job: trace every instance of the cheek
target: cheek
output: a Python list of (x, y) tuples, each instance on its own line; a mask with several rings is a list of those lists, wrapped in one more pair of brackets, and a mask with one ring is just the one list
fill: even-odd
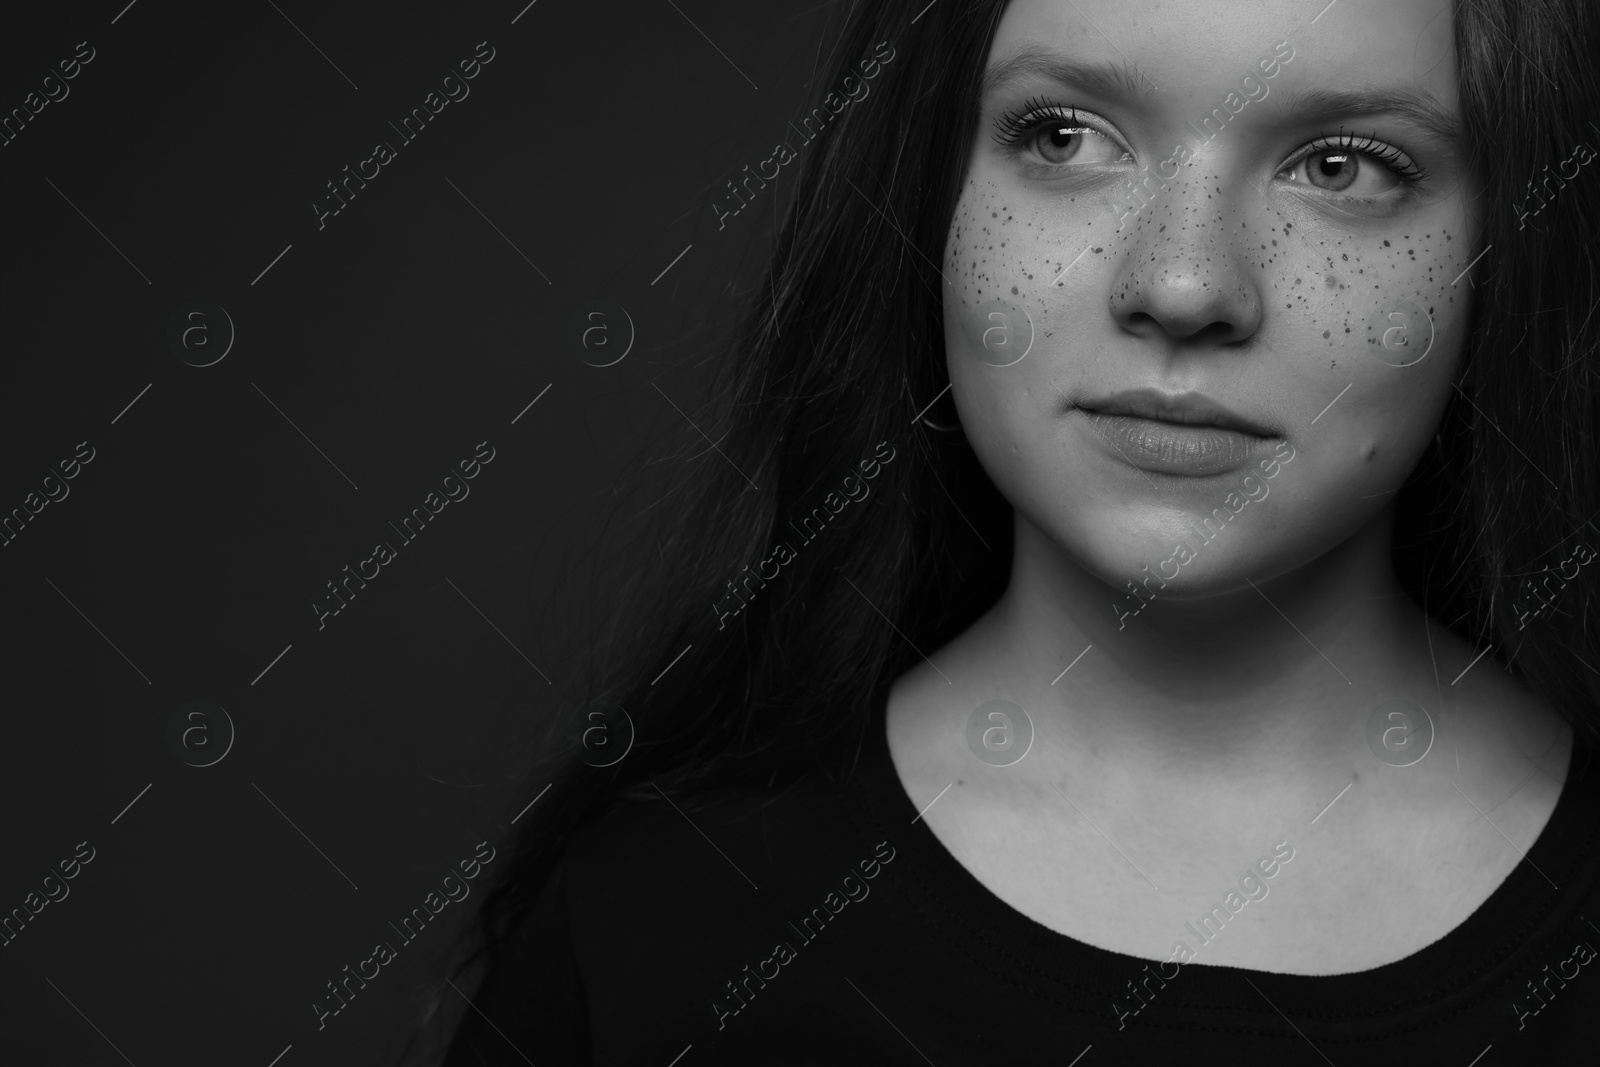
[(947, 369), (951, 386), (946, 402), (954, 402), (963, 432), (991, 479), (1012, 504), (1030, 499), (1040, 487), (1058, 482), (1065, 472), (1038, 469), (1046, 450), (1040, 447), (1050, 430), (1044, 415), (1056, 390), (1052, 384), (1050, 361), (1021, 296), (1005, 299), (991, 296), (986, 283), (982, 295), (973, 288), (969, 298), (955, 297), (947, 286), (943, 312)]
[(1029, 289), (1031, 273), (1020, 259), (1023, 232), (1030, 227), (1018, 217), (1019, 207), (990, 180), (974, 176), (968, 182), (958, 202), (945, 250), (943, 308), (948, 370), (963, 427), (980, 454), (999, 466), (1014, 466), (1025, 445), (1029, 400), (1038, 387), (1049, 388), (1042, 376), (1047, 372), (1037, 325), (1044, 305)]
[[(1061, 349), (1060, 339), (1049, 343), (1061, 327), (1087, 306), (1103, 309), (1103, 299), (1084, 305), (1082, 292), (1069, 296), (1064, 286), (1053, 284), (1072, 258), (1063, 250), (1085, 251), (1089, 228), (1106, 213), (1100, 199), (1069, 196), (1043, 202), (1015, 188), (1007, 189), (981, 165), (976, 165), (956, 206), (943, 256), (943, 298), (947, 338), (954, 354), (957, 348), (992, 366), (1012, 365), (1021, 359), (1031, 340), (1037, 344), (1032, 351)], [(1075, 263), (1082, 275), (1088, 262)]]
[[(1330, 370), (1344, 364), (1348, 373), (1358, 373), (1370, 365), (1397, 367), (1416, 365), (1443, 349), (1458, 348), (1468, 307), (1470, 247), (1462, 238), (1460, 226), (1418, 226), (1429, 231), (1416, 236), (1395, 234), (1393, 227), (1358, 236), (1327, 231), (1314, 235), (1325, 259), (1320, 274), (1304, 269), (1290, 256), (1270, 256), (1267, 265), (1268, 304), (1296, 334), (1297, 350), (1323, 352)], [(1271, 260), (1279, 260), (1279, 270), (1273, 273)], [(1301, 231), (1299, 244), (1311, 236)]]
[[(1411, 236), (1390, 232), (1329, 239), (1327, 255), (1353, 284), (1350, 292), (1303, 293), (1278, 302), (1286, 317), (1285, 329), (1309, 332), (1313, 343), (1296, 345), (1304, 354), (1294, 388), (1303, 395), (1296, 405), (1307, 407), (1303, 433), (1307, 451), (1341, 481), (1355, 481), (1366, 495), (1394, 489), (1405, 479), (1431, 439), (1450, 396), (1464, 343), (1469, 301), (1471, 250), (1462, 230), (1453, 225), (1417, 223)], [(1287, 292), (1296, 293), (1293, 278)]]
[(943, 270), (945, 287), (943, 295), (947, 310), (952, 303), (967, 310), (1004, 295), (1018, 301), (1023, 300), (1026, 291), (1019, 282), (1019, 271), (1014, 263), (1016, 251), (1013, 247), (1022, 228), (1016, 217), (1017, 207), (993, 180), (980, 174), (969, 178), (957, 203), (945, 248)]

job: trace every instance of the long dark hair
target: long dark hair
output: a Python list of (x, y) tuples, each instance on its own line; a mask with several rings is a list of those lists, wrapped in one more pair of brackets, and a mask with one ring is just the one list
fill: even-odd
[[(1010, 569), (1012, 513), (959, 433), (938, 432), (917, 416), (946, 387), (940, 266), (977, 122), (980, 79), (1005, 0), (881, 0), (854, 6), (817, 94), (840, 83), (883, 40), (895, 50), (865, 98), (853, 103), (808, 146), (766, 273), (752, 282), (697, 424), (719, 447), (704, 451), (641, 543), (641, 567), (606, 613), (615, 623), (593, 643), (591, 679), (556, 715), (507, 818), (531, 801), (453, 976), (485, 967), (492, 983), (502, 945), (542, 887), (573, 831), (624, 796), (680, 798), (723, 784), (775, 788), (803, 774), (846, 774), (862, 741), (872, 703), (891, 679), (964, 628), (1002, 593)], [(1579, 174), (1533, 218), (1519, 217), (1534, 162), (1566, 160), (1580, 140), (1595, 145), (1597, 8), (1580, 0), (1466, 0), (1454, 10), (1459, 90), (1482, 224), (1466, 359), (1436, 440), (1402, 491), (1395, 535), (1396, 565), (1407, 588), (1438, 620), (1491, 653), (1591, 738), (1600, 696), (1600, 565), (1583, 568), (1537, 620), (1516, 614), (1523, 580), (1596, 533), (1600, 414), (1594, 350), (1600, 332), (1598, 260), (1588, 239), (1600, 231), (1600, 173)], [(849, 505), (732, 619), (713, 610), (786, 533), (884, 441), (894, 450), (863, 503)], [(603, 770), (579, 739), (597, 702), (625, 708), (637, 734), (627, 758)]]

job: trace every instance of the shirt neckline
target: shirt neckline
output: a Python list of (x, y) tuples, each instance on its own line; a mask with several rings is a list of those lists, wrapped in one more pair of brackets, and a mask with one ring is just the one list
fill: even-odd
[[(1600, 834), (1600, 799), (1587, 745), (1575, 736), (1566, 779), (1553, 811), (1525, 858), (1464, 921), (1434, 942), (1401, 959), (1365, 970), (1334, 975), (1299, 975), (1204, 963), (1203, 957), (1182, 967), (1163, 997), (1171, 1006), (1210, 1013), (1230, 1005), (1251, 1013), (1268, 1010), (1262, 999), (1299, 1019), (1337, 1021), (1347, 1030), (1363, 1021), (1393, 1020), (1398, 1013), (1440, 1014), (1464, 1011), (1516, 972), (1528, 957), (1570, 952), (1570, 938), (1547, 944), (1581, 920), (1577, 910), (1593, 887)], [(1000, 980), (1034, 986), (1041, 981), (1105, 1006), (1107, 998), (1126, 998), (1124, 983), (1157, 971), (1157, 962), (1092, 945), (1046, 927), (994, 895), (954, 857), (920, 817), (893, 764), (887, 737), (888, 682), (874, 696), (872, 719), (852, 783), (867, 816), (908, 860), (899, 868), (935, 936), (951, 941)]]

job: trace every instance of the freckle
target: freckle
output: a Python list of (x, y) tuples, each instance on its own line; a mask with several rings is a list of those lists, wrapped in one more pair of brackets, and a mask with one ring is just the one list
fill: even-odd
[(1363, 457), (1366, 462), (1372, 462), (1376, 457), (1378, 450), (1377, 445), (1368, 443), (1363, 450)]
[(1325, 330), (1322, 335), (1323, 339), (1327, 339), (1331, 336), (1331, 331)]

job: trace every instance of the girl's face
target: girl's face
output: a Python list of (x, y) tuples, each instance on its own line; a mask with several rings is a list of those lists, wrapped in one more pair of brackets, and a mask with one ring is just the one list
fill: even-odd
[(1388, 507), (1434, 435), (1459, 365), (1476, 255), (1465, 154), (1451, 128), (1459, 122), (1449, 0), (1340, 0), (1289, 5), (1229, 0), (1192, 4), (1143, 0), (1011, 0), (989, 57), (979, 125), (945, 250), (945, 326), (950, 376), (962, 425), (986, 470), (1025, 520), (1111, 586), (1159, 573), (1165, 597), (1203, 597), (1288, 571), (1329, 551)]

